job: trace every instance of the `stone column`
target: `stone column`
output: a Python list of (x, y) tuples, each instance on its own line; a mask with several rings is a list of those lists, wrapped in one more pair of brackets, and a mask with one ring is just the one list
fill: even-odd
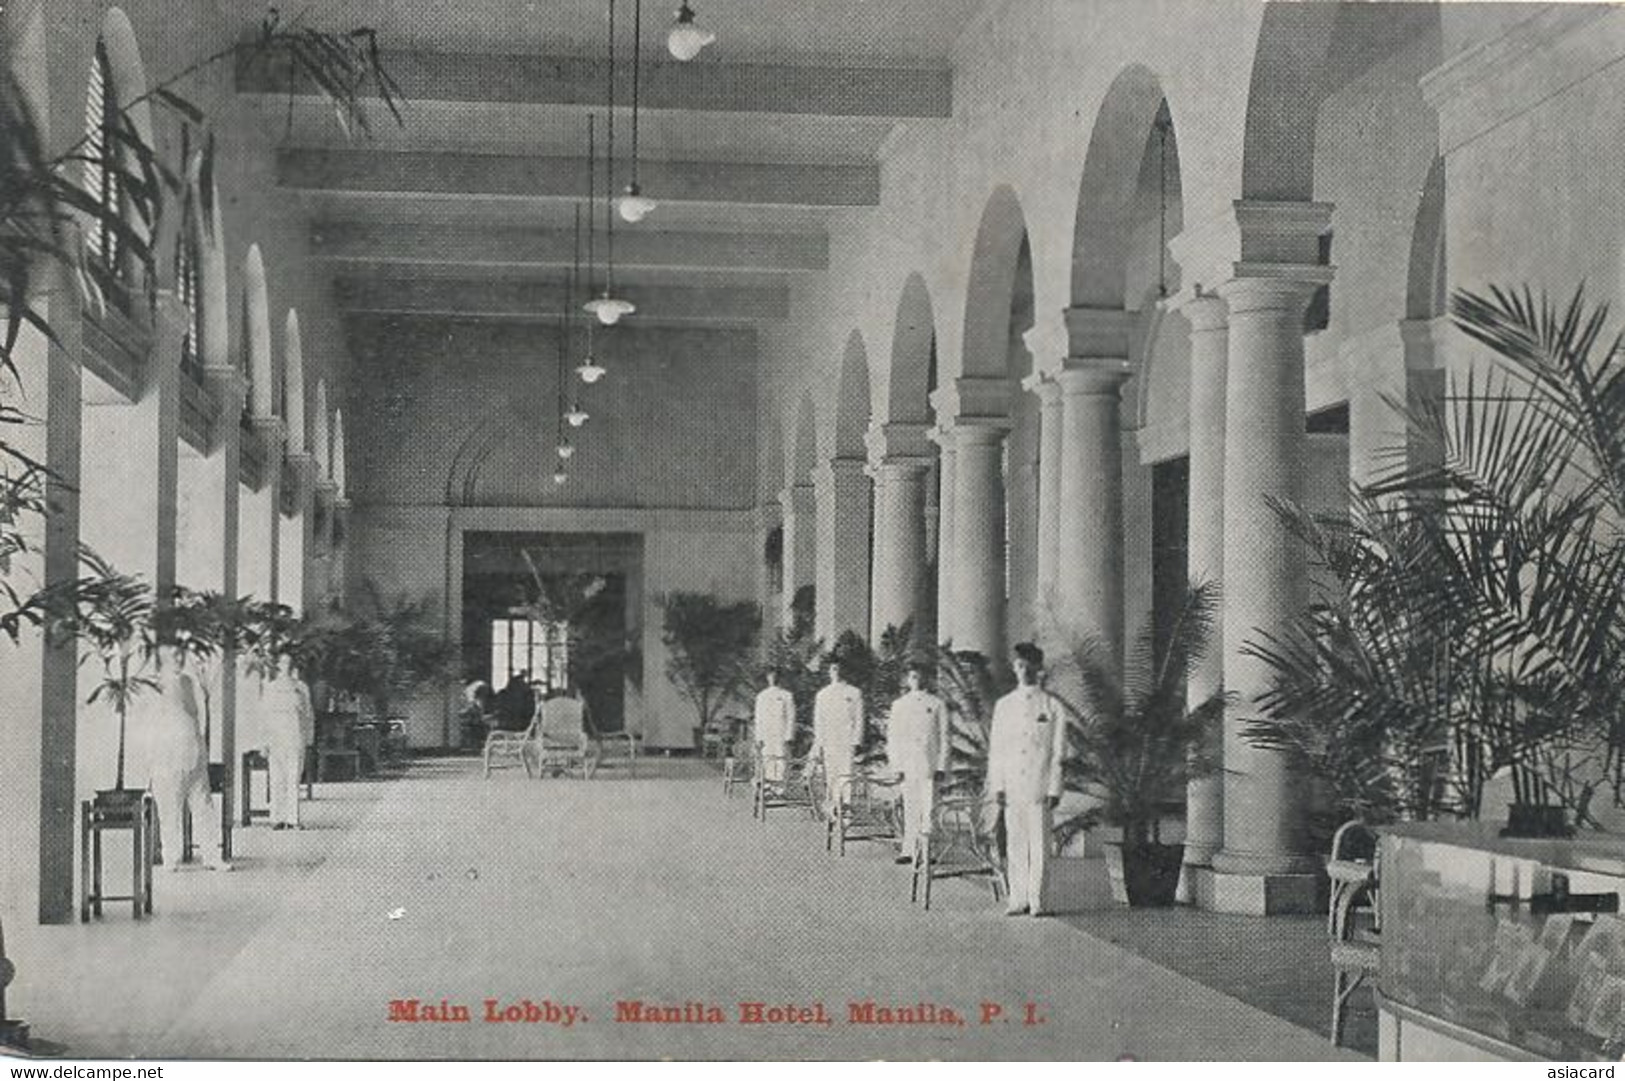
[(1242, 880), (1225, 883), (1215, 906), (1262, 913), (1300, 909), (1313, 903), (1311, 877), (1318, 862), (1302, 848), (1303, 808), (1287, 756), (1253, 746), (1243, 735), (1248, 722), (1259, 715), (1258, 697), (1273, 683), (1270, 667), (1243, 651), (1261, 633), (1282, 634), (1303, 609), (1307, 589), (1305, 552), (1265, 500), (1299, 501), (1307, 462), (1302, 313), (1318, 285), (1329, 278), (1330, 267), (1237, 264), (1237, 277), (1218, 289), (1229, 305), (1229, 329), (1224, 480), (1224, 686), (1238, 697), (1226, 716), (1224, 742), (1223, 847), (1211, 861), (1220, 880), (1230, 875)]
[(1063, 625), (1070, 633), (1097, 636), (1120, 660), (1123, 648), (1124, 618), (1122, 537), (1123, 509), (1120, 416), (1122, 386), (1129, 374), (1126, 361), (1080, 360), (1074, 356), (1057, 376), (1062, 396), (1062, 465), (1057, 580), (1058, 612)]
[[(217, 404), (211, 463), (220, 484), (219, 531), (222, 550), (221, 592), (230, 599), (239, 596), (239, 540), (241, 447), (242, 429), (239, 422), (247, 386), (241, 374), (230, 363), (229, 352), (218, 353), (220, 363), (205, 363), (204, 385)], [(228, 649), (216, 661), (219, 674), (219, 697), (215, 712), (219, 730), (223, 770), (221, 838), (224, 858), (231, 858), (236, 786), (237, 751), (238, 659), (236, 651)], [(206, 352), (205, 361), (214, 360)]]
[(1002, 483), (1002, 456), (1006, 427), (999, 423), (962, 422), (952, 429), (954, 496), (951, 566), (952, 643), (957, 649), (978, 651), (991, 658), (1001, 655), (1004, 648), (1005, 598), (1005, 528)]
[(815, 584), (814, 560), (816, 548), (816, 501), (812, 483), (797, 483), (782, 490), (779, 496), (782, 512), (784, 539), (783, 589), (781, 595), (781, 626), (788, 631), (794, 627), (793, 603), (797, 591), (804, 586)]
[(916, 458), (885, 460), (874, 467), (875, 493), (874, 549), (869, 639), (872, 646), (878, 643), (887, 626), (899, 626), (917, 616), (926, 562), (924, 504), (924, 484), (929, 462)]
[(347, 594), (347, 572), (352, 502), (341, 490), (334, 503), (333, 512), (333, 544), (330, 574), (332, 596), (342, 602)]
[(830, 645), (841, 632), (850, 630), (862, 635), (869, 627), (869, 600), (871, 487), (863, 458), (833, 458), (814, 471), (818, 526), (817, 553), (817, 632)]
[(937, 534), (937, 577), (936, 634), (939, 643), (956, 642), (957, 617), (960, 607), (954, 595), (955, 573), (954, 569), (955, 547), (954, 514), (957, 479), (957, 456), (951, 428), (944, 427), (933, 430), (931, 439), (938, 444), (939, 500)]
[[(1180, 307), (1190, 326), (1188, 552), (1188, 577), (1192, 584), (1206, 582), (1222, 589), (1224, 565), (1224, 495), (1228, 313), (1224, 300), (1212, 293), (1200, 293)], [(1188, 866), (1207, 866), (1223, 842), (1223, 775), (1217, 767), (1211, 774), (1190, 780), (1187, 789), (1186, 830), (1184, 861)], [(1224, 656), (1222, 628), (1217, 626), (1207, 652), (1198, 660), (1187, 682), (1187, 701), (1195, 706), (1223, 688)], [(1223, 724), (1215, 730), (1209, 751), (1217, 758), (1222, 755)]]
[(1063, 415), (1061, 386), (1052, 375), (1036, 373), (1023, 382), (1024, 387), (1037, 395), (1040, 402), (1039, 497), (1035, 623), (1040, 634), (1047, 636), (1059, 613), (1057, 592), (1061, 538), (1063, 452)]
[(285, 444), (285, 429), (281, 417), (255, 414), (252, 418), (251, 425), (260, 448), (265, 471), (262, 487), (268, 494), (269, 512), (263, 522), (245, 521), (245, 529), (262, 528), (267, 529), (268, 595), (261, 599), (286, 603), (283, 594), (286, 588), (281, 581), (281, 517), (283, 474), (282, 466)]

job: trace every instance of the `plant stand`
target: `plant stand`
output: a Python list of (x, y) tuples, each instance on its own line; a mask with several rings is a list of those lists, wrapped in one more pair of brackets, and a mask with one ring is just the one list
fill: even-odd
[[(107, 901), (131, 901), (133, 918), (139, 919), (153, 912), (153, 872), (156, 842), (156, 808), (150, 793), (130, 791), (123, 798), (86, 800), (81, 803), (81, 892), (80, 917), (82, 922), (89, 922), (91, 916), (102, 917), (102, 904)], [(132, 895), (105, 895), (103, 883), (103, 833), (127, 829), (131, 834), (132, 874)], [(183, 854), (175, 853), (172, 858), (181, 859)]]

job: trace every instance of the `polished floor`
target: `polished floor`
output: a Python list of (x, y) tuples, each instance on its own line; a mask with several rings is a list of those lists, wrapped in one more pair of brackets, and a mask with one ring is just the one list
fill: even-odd
[[(1005, 919), (973, 883), (940, 883), (930, 914), (907, 903), (907, 874), (875, 846), (858, 846), (843, 860), (825, 853), (817, 825), (786, 810), (764, 825), (753, 821), (743, 800), (723, 801), (715, 773), (700, 763), (655, 760), (639, 779), (529, 780), (514, 770), (483, 781), (469, 759), (421, 760), (396, 780), (319, 786), (303, 832), (240, 831), (238, 871), (160, 873), (157, 916), (135, 924), (121, 905), (90, 926), (8, 927), (8, 947), (20, 969), (10, 1007), (76, 1056), (359, 1058), (634, 1058), (1319, 1059), (1332, 1054), (1324, 1037), (1091, 934), (1088, 918)], [(391, 1003), (415, 999), (423, 1006), (467, 1006), (470, 1021), (390, 1021)], [(935, 1018), (936, 1024), (851, 1024), (851, 1005), (869, 1002)], [(741, 1002), (792, 1008), (813, 1021), (741, 1023)], [(617, 1020), (618, 1002), (670, 1007), (674, 1022)], [(487, 999), (518, 1019), (487, 1022)]]

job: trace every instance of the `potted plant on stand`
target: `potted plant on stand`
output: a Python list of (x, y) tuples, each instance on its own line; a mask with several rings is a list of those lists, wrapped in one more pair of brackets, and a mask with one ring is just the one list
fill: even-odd
[(101, 664), (102, 674), (86, 700), (87, 704), (105, 702), (114, 712), (119, 723), (114, 788), (96, 791), (98, 805), (123, 808), (139, 802), (144, 790), (125, 788), (128, 722), (131, 706), (142, 693), (157, 689), (157, 682), (145, 673), (154, 641), (152, 630), (154, 603), (151, 587), (137, 577), (120, 573), (102, 558), (85, 548), (80, 558), (89, 575), (62, 585), (60, 604), (46, 603), (56, 611), (49, 625), (52, 634), (76, 638), (91, 647), (81, 658), (81, 664), (94, 658)]
[(668, 653), (666, 669), (668, 679), (696, 709), (695, 749), (702, 752), (704, 734), (713, 728), (726, 705), (739, 699), (749, 683), (749, 662), (760, 626), (760, 612), (755, 602), (726, 602), (712, 594), (676, 592), (659, 597), (664, 620), (662, 637)]
[(1180, 873), (1184, 845), (1162, 843), (1160, 821), (1165, 807), (1181, 796), (1190, 777), (1212, 769), (1206, 734), (1222, 715), (1227, 699), (1221, 692), (1193, 705), (1186, 700), (1187, 679), (1212, 639), (1218, 593), (1211, 585), (1197, 585), (1190, 591), (1163, 641), (1149, 622), (1136, 642), (1125, 672), (1110, 651), (1096, 639), (1079, 640), (1060, 658), (1051, 689), (1071, 714), (1072, 753), (1066, 768), (1068, 790), (1086, 790), (1101, 801), (1082, 816), (1121, 829), (1121, 840), (1107, 844), (1107, 864), (1115, 897), (1136, 907), (1172, 904)]

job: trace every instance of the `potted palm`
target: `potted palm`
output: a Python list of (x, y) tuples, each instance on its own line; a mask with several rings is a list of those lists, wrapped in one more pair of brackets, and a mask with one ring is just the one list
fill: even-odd
[(728, 602), (710, 593), (674, 592), (657, 598), (663, 613), (663, 639), (667, 652), (666, 676), (695, 709), (698, 723), (694, 729), (696, 751), (703, 750), (703, 733), (712, 730), (727, 705), (741, 700), (750, 683), (750, 660), (760, 625), (760, 610), (753, 601)]
[(1187, 679), (1212, 640), (1218, 593), (1210, 584), (1191, 587), (1164, 641), (1159, 641), (1149, 621), (1136, 642), (1125, 670), (1119, 667), (1114, 654), (1095, 638), (1079, 639), (1058, 659), (1050, 688), (1071, 715), (1072, 750), (1066, 772), (1068, 790), (1087, 790), (1101, 801), (1083, 816), (1120, 829), (1121, 840), (1107, 844), (1107, 863), (1115, 897), (1133, 906), (1171, 905), (1178, 881), (1184, 846), (1162, 843), (1160, 821), (1164, 809), (1182, 795), (1188, 780), (1212, 769), (1207, 734), (1222, 715), (1227, 699), (1221, 692), (1193, 705), (1186, 700)]
[(81, 552), (81, 563), (87, 573), (81, 578), (59, 584), (42, 604), (48, 615), (47, 631), (60, 640), (76, 639), (88, 645), (80, 664), (95, 660), (101, 665), (101, 675), (86, 700), (87, 704), (105, 702), (115, 713), (119, 725), (114, 787), (97, 791), (98, 804), (124, 806), (137, 802), (143, 791), (125, 787), (128, 725), (131, 707), (143, 693), (157, 689), (157, 682), (145, 673), (155, 642), (152, 625), (154, 600), (151, 588), (138, 577), (121, 573), (87, 548)]

